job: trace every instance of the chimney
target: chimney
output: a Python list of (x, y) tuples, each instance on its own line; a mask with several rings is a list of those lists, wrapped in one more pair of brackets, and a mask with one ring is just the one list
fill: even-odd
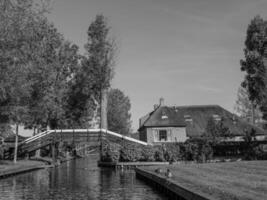
[(159, 106), (164, 106), (164, 98), (161, 97), (160, 99)]
[(155, 110), (160, 106), (158, 104), (154, 104), (154, 110)]

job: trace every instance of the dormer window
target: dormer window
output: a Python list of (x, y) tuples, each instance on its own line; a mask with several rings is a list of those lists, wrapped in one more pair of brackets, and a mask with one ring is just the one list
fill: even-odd
[(190, 116), (192, 115), (184, 115), (185, 122), (189, 122), (192, 123), (193, 121), (192, 117)]
[(164, 111), (163, 110), (161, 118), (164, 119), (168, 119), (168, 117)]
[(221, 117), (219, 115), (215, 114), (213, 116), (214, 121), (218, 122), (221, 121)]
[(232, 118), (232, 121), (235, 126), (237, 123), (237, 119), (234, 115)]

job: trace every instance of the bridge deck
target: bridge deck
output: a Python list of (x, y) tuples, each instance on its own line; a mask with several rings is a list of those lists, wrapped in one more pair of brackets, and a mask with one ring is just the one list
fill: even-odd
[(74, 142), (78, 143), (79, 142), (86, 142), (91, 144), (94, 146), (99, 145), (101, 135), (107, 137), (105, 136), (110, 136), (117, 139), (122, 140), (124, 140), (136, 143), (143, 145), (147, 145), (147, 143), (135, 139), (130, 137), (124, 136), (120, 134), (104, 129), (64, 129), (60, 130), (51, 130), (40, 133), (27, 139), (20, 143), (19, 144), (19, 155), (34, 151), (41, 148), (54, 143), (62, 141)]

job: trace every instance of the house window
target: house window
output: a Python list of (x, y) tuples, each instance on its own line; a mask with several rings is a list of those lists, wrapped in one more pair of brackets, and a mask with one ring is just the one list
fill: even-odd
[(167, 130), (159, 130), (159, 141), (167, 141)]
[(213, 115), (213, 119), (217, 122), (221, 121), (221, 117), (219, 115), (215, 114)]
[(168, 117), (164, 111), (163, 110), (161, 118), (164, 119), (168, 119)]
[(190, 115), (184, 115), (185, 122), (188, 122), (192, 124), (193, 122), (193, 120)]

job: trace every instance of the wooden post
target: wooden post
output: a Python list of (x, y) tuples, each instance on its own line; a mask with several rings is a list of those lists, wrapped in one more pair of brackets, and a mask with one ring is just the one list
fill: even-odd
[(75, 143), (75, 139), (74, 130), (73, 128), (73, 143)]
[(18, 162), (17, 161), (17, 157), (18, 147), (18, 127), (19, 129), (17, 122), (16, 124), (16, 129), (15, 142), (14, 157), (14, 163)]
[(255, 122), (255, 107), (253, 101), (252, 103), (252, 123), (254, 126)]
[(54, 166), (56, 163), (56, 148), (54, 140), (51, 146), (52, 148), (52, 162)]
[(89, 133), (87, 128), (87, 143), (89, 140)]

